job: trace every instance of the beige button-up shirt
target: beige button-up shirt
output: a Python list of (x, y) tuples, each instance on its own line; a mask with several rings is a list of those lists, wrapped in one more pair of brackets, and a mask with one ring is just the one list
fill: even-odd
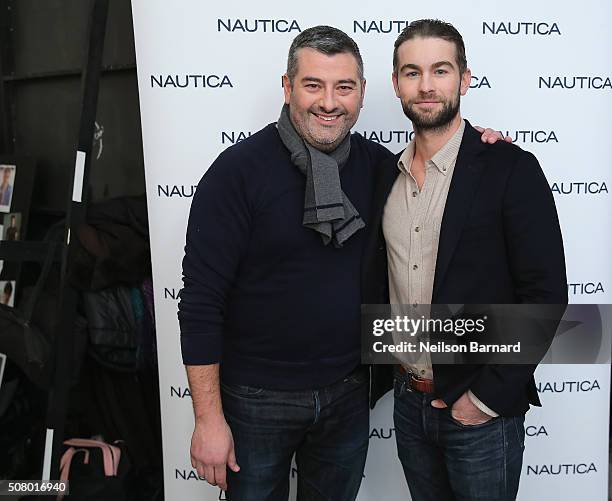
[[(425, 308), (419, 305), (431, 305), (441, 222), (457, 156), (465, 128), (465, 121), (460, 126), (451, 138), (431, 159), (426, 161), (424, 182), (420, 190), (411, 172), (415, 148), (414, 140), (410, 142), (400, 157), (398, 164), (400, 172), (391, 190), (384, 209), (382, 226), (387, 248), (390, 304), (412, 305), (419, 317)], [(429, 353), (424, 353), (417, 357), (404, 358), (402, 362), (414, 373), (426, 379), (433, 379), (433, 370)]]
[[(387, 248), (390, 304), (411, 305), (420, 316), (426, 309), (423, 305), (431, 305), (441, 224), (447, 197), (465, 127), (465, 120), (449, 140), (425, 165), (425, 180), (420, 190), (411, 170), (415, 147), (414, 140), (410, 142), (400, 157), (398, 164), (400, 172), (391, 190), (384, 209), (382, 226)], [(434, 379), (430, 353), (426, 353), (403, 356), (402, 362), (410, 371), (423, 378)], [(468, 391), (468, 395), (474, 404), (488, 414), (497, 415)], [(420, 339), (427, 340), (422, 335)]]

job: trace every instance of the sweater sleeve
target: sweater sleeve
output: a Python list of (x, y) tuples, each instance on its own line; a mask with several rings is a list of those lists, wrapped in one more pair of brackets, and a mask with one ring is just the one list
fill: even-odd
[(203, 365), (219, 363), (223, 352), (224, 315), (228, 294), (235, 280), (239, 264), (247, 249), (251, 218), (249, 203), (245, 189), (246, 184), (241, 174), (240, 161), (226, 151), (220, 155), (203, 177), (198, 186), (192, 202), (186, 234), (185, 255), (183, 261), (183, 282), (178, 309), (183, 363), (187, 365)]

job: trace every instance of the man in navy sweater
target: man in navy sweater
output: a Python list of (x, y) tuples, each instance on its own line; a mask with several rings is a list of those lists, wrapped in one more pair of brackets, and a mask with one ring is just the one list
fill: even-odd
[[(360, 266), (365, 222), (369, 219), (373, 169), (391, 154), (383, 147), (350, 132), (362, 106), (365, 88), (362, 60), (356, 43), (339, 29), (321, 26), (303, 31), (291, 44), (286, 73), (283, 78), (285, 104), (278, 121), (221, 153), (200, 182), (191, 206), (183, 265), (184, 284), (179, 305), (182, 355), (187, 371), (195, 412), (195, 426), (191, 446), (192, 464), (207, 481), (226, 490), (231, 501), (288, 499), (291, 458), (295, 453), (298, 470), (298, 499), (354, 500), (358, 492), (365, 464), (369, 429), (369, 373), (360, 366)], [(484, 136), (494, 142), (498, 137), (490, 131)]]

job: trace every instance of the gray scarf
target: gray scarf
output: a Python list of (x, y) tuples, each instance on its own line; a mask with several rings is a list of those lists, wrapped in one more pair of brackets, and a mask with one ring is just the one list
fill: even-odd
[(314, 148), (302, 139), (296, 131), (289, 117), (289, 107), (285, 104), (281, 112), (277, 125), (281, 140), (291, 154), (291, 161), (306, 177), (306, 187), (305, 191), (303, 225), (320, 233), (324, 244), (328, 245), (331, 240), (335, 247), (341, 247), (352, 235), (365, 226), (359, 214), (342, 190), (339, 175), (340, 168), (348, 159), (350, 151), (350, 134), (348, 134), (336, 149), (329, 153), (325, 153)]

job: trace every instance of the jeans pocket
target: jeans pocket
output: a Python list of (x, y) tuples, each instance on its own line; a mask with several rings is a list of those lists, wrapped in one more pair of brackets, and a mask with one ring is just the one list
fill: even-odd
[(461, 428), (468, 429), (476, 429), (485, 427), (494, 423), (498, 421), (500, 417), (492, 417), (488, 420), (482, 423), (476, 424), (466, 424), (462, 423), (453, 417), (451, 408), (449, 409), (448, 414), (450, 421), (456, 425)]
[(402, 379), (394, 378), (394, 382), (393, 386), (394, 392), (394, 397), (399, 397), (405, 392), (406, 386), (405, 388), (405, 383)]
[(514, 429), (515, 430), (518, 442), (521, 448), (524, 448), (525, 431), (524, 424), (524, 416), (520, 416), (516, 417), (509, 418), (512, 420)]
[(256, 398), (264, 394), (264, 389), (262, 388), (255, 387), (243, 385), (221, 383), (221, 387), (223, 391), (233, 396), (245, 398)]

